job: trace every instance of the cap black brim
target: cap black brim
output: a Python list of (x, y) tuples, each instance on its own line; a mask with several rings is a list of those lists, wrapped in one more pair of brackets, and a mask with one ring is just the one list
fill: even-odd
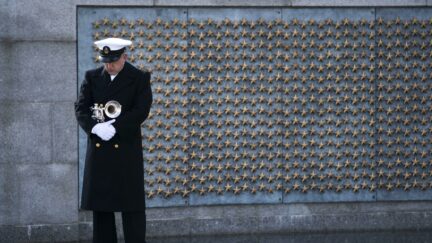
[(119, 60), (121, 55), (117, 55), (119, 56), (100, 56), (100, 60), (104, 63), (108, 63), (117, 61), (118, 60)]

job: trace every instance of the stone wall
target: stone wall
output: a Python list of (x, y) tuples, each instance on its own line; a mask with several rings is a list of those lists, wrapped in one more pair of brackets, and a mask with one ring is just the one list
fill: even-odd
[[(0, 236), (1, 242), (30, 241), (67, 241), (91, 238), (91, 219), (88, 213), (78, 211), (78, 165), (77, 138), (78, 128), (74, 118), (73, 107), (77, 92), (76, 31), (76, 9), (77, 5), (118, 6), (121, 1), (82, 0), (69, 1), (51, 0), (32, 1), (28, 0), (0, 0), (0, 47), (2, 55), (0, 59)], [(221, 206), (159, 209), (153, 208), (147, 212), (149, 224), (148, 229), (149, 236), (261, 232), (286, 232), (336, 230), (355, 230), (432, 229), (432, 202), (420, 202), (304, 204), (238, 206)], [(307, 0), (234, 1), (230, 0), (183, 0), (181, 6), (282, 6), (286, 7), (315, 6), (421, 6), (432, 6), (432, 0), (374, 0), (353, 1), (341, 0), (329, 1)], [(165, 0), (122, 0), (121, 6), (177, 6), (179, 1)]]

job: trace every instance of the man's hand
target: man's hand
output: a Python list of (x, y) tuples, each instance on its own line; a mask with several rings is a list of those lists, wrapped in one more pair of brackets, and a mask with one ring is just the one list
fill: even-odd
[(91, 133), (95, 134), (101, 138), (102, 140), (107, 141), (109, 140), (115, 135), (116, 131), (114, 127), (111, 124), (115, 122), (115, 118), (111, 120), (106, 122), (96, 124), (92, 129)]

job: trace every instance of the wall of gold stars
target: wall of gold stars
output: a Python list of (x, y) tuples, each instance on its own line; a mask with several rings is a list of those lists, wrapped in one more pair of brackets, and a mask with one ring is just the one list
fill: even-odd
[[(122, 37), (133, 41), (128, 60), (142, 70), (151, 70), (154, 101), (149, 119), (142, 126), (147, 201), (153, 206), (240, 203), (268, 203), (314, 201), (355, 201), (431, 199), (432, 177), (431, 165), (432, 121), (432, 20), (429, 9), (241, 9), (184, 9), (180, 8), (164, 9), (142, 9), (143, 12), (129, 9), (111, 10), (103, 9), (90, 17), (86, 27), (91, 30), (90, 41), (108, 37)], [(93, 67), (100, 65), (95, 47), (88, 60)]]

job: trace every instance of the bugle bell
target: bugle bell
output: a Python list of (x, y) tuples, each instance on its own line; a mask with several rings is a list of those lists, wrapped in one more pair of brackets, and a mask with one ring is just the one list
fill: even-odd
[(117, 117), (121, 114), (121, 105), (118, 101), (113, 100), (109, 101), (105, 104), (106, 105), (96, 103), (91, 107), (89, 108), (93, 111), (92, 118), (97, 120), (99, 122), (104, 122), (105, 118), (104, 114), (108, 117), (113, 119)]

